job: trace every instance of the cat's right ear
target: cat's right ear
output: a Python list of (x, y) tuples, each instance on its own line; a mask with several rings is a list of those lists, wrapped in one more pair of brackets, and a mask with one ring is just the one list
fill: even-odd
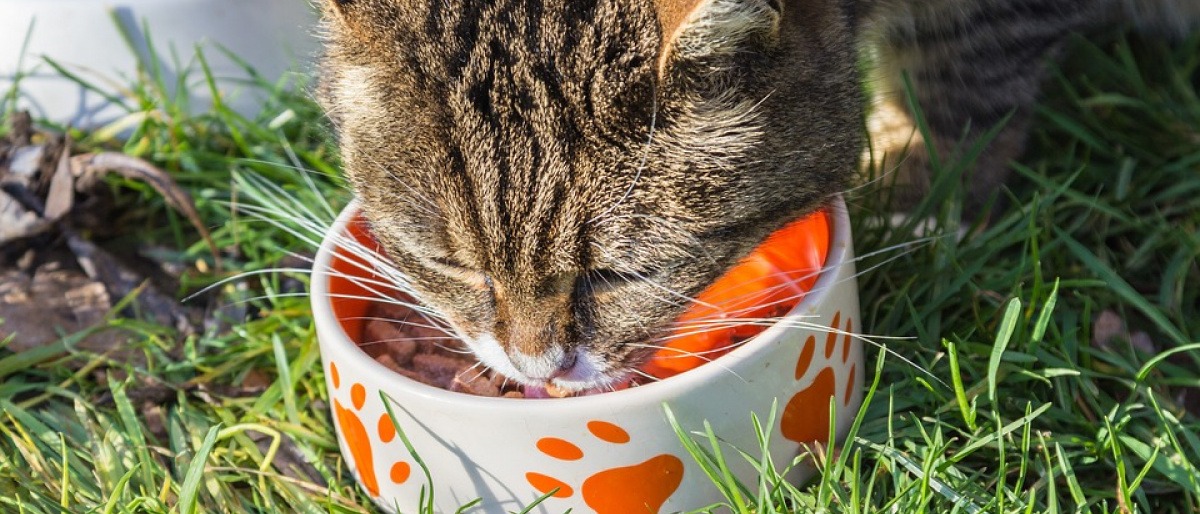
[(663, 41), (660, 49), (659, 70), (661, 75), (674, 63), (705, 61), (711, 63), (723, 60), (745, 52), (770, 48), (777, 41), (783, 12), (782, 0), (655, 0)]

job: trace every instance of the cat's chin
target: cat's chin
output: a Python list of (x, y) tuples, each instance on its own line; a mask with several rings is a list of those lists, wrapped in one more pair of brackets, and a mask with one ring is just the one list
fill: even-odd
[(621, 388), (629, 382), (629, 375), (625, 373), (612, 373), (602, 359), (585, 351), (580, 353), (574, 364), (569, 371), (548, 381), (543, 379), (533, 379), (518, 370), (496, 339), (488, 333), (475, 338), (461, 338), (466, 345), (483, 365), (511, 380), (524, 386), (527, 397), (550, 397), (567, 395), (576, 396), (595, 394)]
[(560, 391), (568, 393), (572, 395), (579, 396), (602, 393), (624, 388), (628, 386), (630, 376), (623, 375), (613, 376), (603, 375), (598, 375), (593, 378), (586, 380), (574, 380), (559, 378), (553, 380), (551, 386)]
[(588, 396), (612, 391), (614, 386), (601, 386), (574, 388), (569, 385), (559, 386), (555, 384), (547, 385), (527, 385), (523, 387), (524, 397), (533, 399), (538, 398), (559, 398), (569, 396)]
[(461, 331), (457, 331), (462, 341), (467, 347), (483, 365), (508, 378), (524, 385), (536, 384), (518, 370), (512, 363), (504, 350), (494, 337), (489, 334), (484, 334), (476, 338), (464, 337)]
[(565, 377), (557, 378), (547, 382), (543, 381), (522, 382), (525, 398), (558, 398), (570, 396), (586, 396), (614, 391), (627, 388), (632, 384), (632, 376), (627, 374), (619, 374), (617, 375), (596, 375), (590, 378), (577, 380)]

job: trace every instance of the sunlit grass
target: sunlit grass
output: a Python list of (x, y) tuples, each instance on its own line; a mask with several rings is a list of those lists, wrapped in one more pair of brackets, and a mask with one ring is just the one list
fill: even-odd
[[(809, 485), (785, 484), (766, 466), (761, 484), (719, 486), (736, 492), (729, 504), (747, 512), (1107, 512), (1180, 513), (1200, 511), (1200, 424), (1183, 402), (1200, 394), (1196, 344), (1200, 335), (1200, 113), (1200, 37), (1173, 47), (1110, 35), (1097, 44), (1079, 41), (1055, 78), (1035, 123), (1032, 148), (1017, 166), (1007, 210), (960, 240), (955, 236), (953, 166), (947, 164), (947, 186), (917, 214), (941, 219), (944, 232), (900, 255), (880, 254), (859, 265), (865, 333), (912, 337), (887, 344), (917, 366), (869, 350), (869, 396), (843, 449), (802, 457), (825, 471)], [(50, 349), (0, 353), (0, 512), (372, 512), (374, 507), (353, 480), (337, 451), (307, 300), (294, 296), (296, 276), (266, 273), (217, 288), (225, 304), (246, 306), (237, 322), (177, 341), (173, 330), (115, 316), (109, 324), (132, 331), (130, 344), (145, 362), (116, 362), (106, 355), (63, 353), (79, 334)], [(125, 210), (118, 223), (131, 229), (108, 244), (154, 243), (172, 249), (162, 257), (186, 269), (179, 296), (236, 273), (276, 267), (291, 253), (315, 250), (284, 230), (254, 219), (237, 207), (248, 199), (234, 173), (263, 177), (305, 202), (319, 193), (337, 208), (348, 200), (320, 114), (308, 98), (278, 84), (259, 84), (274, 93), (261, 114), (249, 120), (219, 104), (209, 113), (193, 114), (147, 76), (130, 99), (129, 130), (70, 130), (80, 147), (115, 149), (148, 159), (168, 171), (192, 194), (224, 255), (226, 268), (215, 272), (203, 241), (148, 186), (112, 177), (107, 184)], [(851, 202), (858, 254), (903, 243), (912, 235), (870, 223), (872, 191), (859, 190)], [(1106, 308), (1120, 314), (1133, 332), (1144, 331), (1166, 358), (1158, 358), (1121, 339), (1104, 348), (1092, 344), (1092, 322)], [(711, 439), (696, 436), (698, 460)], [(225, 394), (246, 387), (256, 392), (248, 397)]]

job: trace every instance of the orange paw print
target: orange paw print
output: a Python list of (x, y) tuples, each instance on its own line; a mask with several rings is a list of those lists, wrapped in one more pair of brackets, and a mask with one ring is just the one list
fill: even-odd
[[(585, 503), (599, 514), (621, 514), (635, 512), (657, 513), (661, 507), (680, 485), (684, 471), (683, 462), (676, 456), (662, 453), (636, 465), (606, 469), (591, 475), (582, 484), (581, 493)], [(562, 461), (575, 461), (584, 458), (583, 450), (567, 440), (545, 436), (537, 441), (536, 446), (543, 454)], [(569, 498), (576, 493), (571, 486), (556, 478), (531, 471), (526, 476), (527, 481), (542, 494), (547, 494), (557, 488), (552, 497)], [(630, 435), (620, 426), (602, 421), (591, 421), (586, 425), (592, 436), (611, 444), (624, 444), (630, 442)]]
[[(337, 398), (333, 400), (336, 422), (345, 441), (348, 446), (361, 482), (369, 493), (374, 497), (378, 497), (380, 492), (378, 479), (375, 466), (375, 456), (373, 451), (372, 438), (358, 413), (362, 410), (366, 400), (366, 389), (360, 382), (351, 384), (350, 393), (353, 409), (345, 407)], [(397, 434), (391, 419), (384, 413), (379, 419), (376, 425), (376, 435), (380, 444), (386, 444), (394, 440)], [(401, 484), (407, 481), (411, 473), (411, 467), (407, 462), (399, 461), (392, 464), (387, 475), (394, 484)], [(340, 390), (341, 382), (337, 366), (331, 362), (329, 372), (334, 389)]]
[[(829, 427), (829, 398), (837, 395), (837, 379), (834, 368), (829, 367), (841, 338), (841, 363), (845, 364), (849, 359), (852, 341), (853, 320), (846, 318), (844, 327), (841, 326), (841, 311), (834, 314), (829, 333), (824, 337), (824, 360), (816, 360), (817, 338), (812, 334), (806, 340), (795, 369), (795, 379), (798, 381), (809, 375), (809, 371), (816, 365), (823, 366), (809, 385), (792, 396), (784, 409), (780, 419), (782, 433), (785, 438), (802, 444), (827, 443)], [(856, 365), (851, 365), (847, 374), (841, 408), (849, 405), (855, 383)]]

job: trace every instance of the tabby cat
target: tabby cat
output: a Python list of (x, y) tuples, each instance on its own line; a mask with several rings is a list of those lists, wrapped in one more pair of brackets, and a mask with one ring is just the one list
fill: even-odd
[(879, 141), (912, 149), (899, 163), (900, 190), (912, 198), (921, 195), (928, 161), (898, 100), (903, 70), (928, 120), (934, 148), (948, 156), (1006, 117), (1009, 122), (975, 164), (967, 186), (977, 207), (1004, 179), (1006, 163), (1020, 152), (1044, 66), (1069, 32), (1130, 13), (1142, 22), (1183, 29), (1200, 15), (1200, 0), (1126, 2), (1109, 0), (324, 0), (326, 49), (319, 96), (336, 128), (347, 175), (377, 237), (420, 301), (439, 312), (485, 364), (518, 381), (574, 390), (611, 385), (650, 356), (655, 341), (696, 294), (777, 228), (818, 207), (846, 187), (862, 153), (864, 105), (858, 68), (860, 46), (871, 45), (880, 63), (873, 78), (883, 114), (892, 117)]

